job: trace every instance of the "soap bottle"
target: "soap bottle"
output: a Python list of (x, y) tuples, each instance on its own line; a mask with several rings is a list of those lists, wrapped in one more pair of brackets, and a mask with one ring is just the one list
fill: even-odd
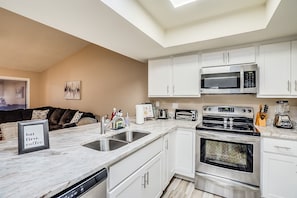
[(111, 120), (113, 120), (113, 119), (116, 115), (116, 108), (113, 108), (113, 111), (111, 115)]
[(129, 129), (130, 123), (128, 113), (126, 115), (125, 121), (126, 127), (128, 127)]

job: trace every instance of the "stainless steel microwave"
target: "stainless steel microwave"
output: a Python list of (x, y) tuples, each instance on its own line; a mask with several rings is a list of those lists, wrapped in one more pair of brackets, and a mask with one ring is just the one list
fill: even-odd
[(201, 94), (248, 94), (257, 93), (258, 75), (258, 70), (256, 64), (243, 64), (241, 65), (231, 65), (223, 66), (207, 67), (201, 68)]

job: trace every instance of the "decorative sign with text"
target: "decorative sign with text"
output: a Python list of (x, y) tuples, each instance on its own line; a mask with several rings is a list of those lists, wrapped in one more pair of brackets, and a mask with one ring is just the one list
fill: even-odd
[(19, 122), (18, 125), (18, 146), (19, 154), (21, 154), (35, 151), (49, 148), (49, 144), (48, 125), (48, 120), (31, 120), (29, 121)]

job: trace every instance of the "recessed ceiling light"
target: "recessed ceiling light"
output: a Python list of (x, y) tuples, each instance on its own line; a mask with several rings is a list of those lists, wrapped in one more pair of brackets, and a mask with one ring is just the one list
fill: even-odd
[(170, 0), (171, 3), (174, 7), (175, 8), (188, 4), (193, 2), (197, 0)]

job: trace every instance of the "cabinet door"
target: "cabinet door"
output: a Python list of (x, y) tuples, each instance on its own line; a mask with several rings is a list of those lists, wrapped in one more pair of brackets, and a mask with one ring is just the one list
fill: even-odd
[(143, 197), (143, 193), (144, 183), (145, 182), (144, 177), (144, 173), (143, 169), (141, 169), (137, 171), (132, 175), (130, 176), (116, 187), (111, 191), (109, 193), (109, 198), (124, 198), (139, 197)]
[(195, 167), (195, 135), (194, 131), (190, 130), (182, 129), (178, 129), (176, 132), (176, 143), (175, 150), (176, 154), (175, 159), (175, 172), (178, 174), (189, 177), (194, 179)]
[(163, 187), (163, 191), (167, 187), (170, 181), (173, 178), (175, 171), (175, 131), (164, 136), (163, 153), (163, 169), (162, 173), (163, 177), (162, 181)]
[[(142, 197), (151, 198), (156, 198), (160, 197), (163, 191), (162, 186), (162, 182), (161, 175), (162, 171), (161, 166), (161, 154), (158, 155), (146, 165), (146, 170), (144, 174), (145, 180), (144, 190), (143, 194), (144, 193)], [(133, 194), (132, 195), (131, 197), (138, 197)]]
[(228, 51), (228, 64), (234, 64), (251, 63), (255, 63), (256, 61), (255, 47), (246, 47), (248, 48), (233, 49)]
[(196, 97), (200, 96), (200, 81), (198, 61), (198, 55), (187, 55), (189, 56), (175, 57), (173, 59), (173, 95), (176, 96), (196, 96)]
[(289, 96), (290, 94), (290, 42), (285, 42), (281, 43), (260, 46), (260, 54), (258, 63), (260, 71), (259, 70), (260, 75), (259, 79), (260, 81), (260, 85), (259, 92), (258, 96)]
[(291, 60), (291, 95), (297, 96), (297, 41), (293, 41), (292, 43)]
[(172, 88), (170, 87), (171, 83), (171, 79), (172, 77), (171, 72), (172, 62), (171, 58), (165, 58), (167, 59), (149, 60), (148, 65), (148, 89), (149, 95), (150, 97), (159, 96), (170, 96)]
[(297, 158), (283, 155), (268, 153), (265, 152), (263, 156), (263, 168), (262, 166), (263, 174), (263, 197), (268, 197), (289, 198), (296, 198), (297, 192), (296, 183), (297, 185)]
[(144, 197), (151, 198), (160, 197), (161, 193), (162, 193), (161, 184), (161, 155), (160, 153), (152, 159), (130, 176), (122, 182), (116, 187), (111, 191), (109, 193), (109, 198), (123, 198), (140, 197)]
[(217, 52), (203, 53), (201, 56), (201, 65), (202, 67), (211, 66), (217, 66), (226, 64), (225, 56), (225, 52), (224, 51), (221, 51)]

